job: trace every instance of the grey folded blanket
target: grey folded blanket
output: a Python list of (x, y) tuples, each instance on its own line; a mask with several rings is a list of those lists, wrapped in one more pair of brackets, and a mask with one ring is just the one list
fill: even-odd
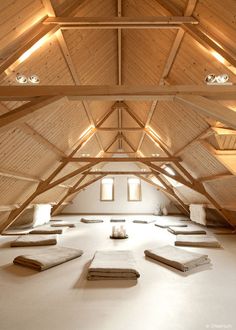
[(147, 224), (155, 222), (155, 220), (142, 220), (136, 219), (138, 220), (133, 220), (133, 223)]
[(44, 229), (35, 229), (30, 231), (29, 234), (60, 234), (64, 233), (65, 229), (66, 228), (60, 228), (56, 229), (52, 228), (46, 228)]
[(63, 223), (62, 222), (58, 223), (54, 223), (49, 225), (52, 227), (66, 227), (73, 228), (77, 226), (73, 223), (65, 223), (67, 222)]
[(145, 250), (144, 252), (146, 256), (163, 263), (173, 267), (180, 270), (184, 272), (192, 269), (196, 267), (201, 265), (210, 263), (210, 260), (207, 255), (190, 252), (185, 250), (168, 245), (152, 250)]
[(187, 224), (184, 222), (176, 220), (160, 219), (158, 219), (155, 224), (155, 226), (157, 226), (163, 228), (167, 228), (171, 226), (174, 227), (187, 227)]
[(15, 247), (34, 246), (38, 246), (53, 245), (57, 244), (57, 239), (56, 235), (49, 235), (45, 237), (46, 236), (36, 235), (21, 235), (23, 236), (19, 236), (15, 241), (11, 242), (11, 247)]
[(45, 250), (42, 252), (37, 253), (28, 255), (21, 255), (15, 258), (13, 262), (14, 264), (18, 264), (27, 267), (40, 271), (42, 271), (55, 266), (63, 263), (73, 259), (79, 257), (84, 253), (82, 252), (84, 251), (75, 249), (63, 247), (56, 247), (58, 248), (53, 248)]
[(80, 221), (84, 223), (101, 223), (104, 221), (100, 219), (89, 219), (81, 218), (81, 220)]
[(214, 236), (202, 235), (177, 235), (175, 243), (176, 246), (184, 246), (203, 247), (212, 247), (217, 248), (221, 247), (220, 243), (219, 242)]
[(110, 222), (118, 223), (121, 222), (126, 222), (126, 220), (124, 219), (110, 219)]
[(135, 261), (132, 252), (124, 250), (122, 251), (97, 251), (95, 254), (88, 271), (87, 280), (102, 280), (107, 279), (111, 280), (120, 279), (127, 280), (132, 279), (137, 279), (140, 275), (137, 269)]
[(179, 234), (182, 235), (193, 235), (202, 234), (206, 234), (206, 231), (196, 227), (192, 227), (180, 228), (170, 226), (169, 228), (168, 226), (168, 231), (172, 233), (172, 234), (179, 235)]

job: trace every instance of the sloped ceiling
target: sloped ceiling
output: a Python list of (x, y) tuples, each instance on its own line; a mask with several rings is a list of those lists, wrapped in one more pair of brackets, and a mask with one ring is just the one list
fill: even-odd
[[(214, 132), (204, 137), (205, 145), (198, 138), (212, 126), (227, 128), (224, 124), (210, 117), (202, 116), (190, 107), (167, 101), (152, 102), (124, 100), (123, 106), (107, 100), (79, 101), (63, 98), (25, 117), (23, 121), (15, 122), (12, 127), (0, 127), (0, 205), (0, 222), (4, 225), (9, 215), (35, 192), (36, 187), (61, 165), (61, 160), (77, 148), (76, 157), (106, 155), (121, 149), (126, 152), (149, 157), (155, 155), (166, 156), (166, 152), (181, 157), (183, 170), (187, 170), (192, 177), (199, 180), (207, 179), (204, 184), (205, 188), (220, 206), (231, 210), (235, 208), (235, 162), (222, 162), (220, 157), (230, 157), (229, 155), (216, 157), (216, 150), (230, 150), (232, 156), (236, 152), (235, 133), (230, 126), (231, 133), (224, 135)], [(163, 71), (179, 30), (169, 28), (167, 29), (84, 29), (69, 29), (54, 33), (30, 56), (16, 66), (12, 66), (0, 76), (1, 85), (16, 85), (15, 77), (18, 72), (25, 75), (37, 74), (40, 78), (40, 85), (71, 85), (75, 83), (97, 85), (115, 85), (119, 83), (119, 74), (123, 85), (157, 85), (163, 83)], [(21, 0), (7, 0), (0, 3), (0, 40), (2, 48), (0, 56), (0, 65), (6, 61), (17, 49), (27, 34), (49, 14), (51, 4), (58, 16), (75, 2), (56, 0), (25, 0), (23, 6)], [(236, 83), (235, 74), (208, 50), (201, 45), (189, 34), (185, 32), (170, 70), (164, 80), (164, 84), (203, 85), (206, 74), (213, 73), (217, 74), (228, 73), (231, 82)], [(233, 54), (235, 50), (232, 40), (236, 39), (235, 17), (236, 5), (235, 0), (197, 0), (171, 0), (167, 2), (182, 16), (187, 5), (197, 2), (192, 16), (198, 20), (198, 28)], [(142, 1), (130, 0), (81, 0), (75, 15), (79, 17), (113, 17), (117, 15), (120, 2), (122, 16), (133, 17), (162, 16), (168, 15), (162, 1), (146, 0)], [(58, 203), (78, 181), (82, 177), (80, 173), (34, 198), (30, 203)], [(175, 193), (187, 204), (194, 202), (210, 202), (202, 195), (183, 186), (173, 188)], [(85, 165), (84, 163), (72, 163), (66, 165), (53, 180), (58, 180)], [(15, 109), (24, 103), (17, 101), (1, 102), (0, 115)], [(104, 121), (96, 132), (92, 130), (113, 107), (117, 107)], [(158, 142), (143, 131), (143, 127), (151, 128), (156, 135)], [(236, 107), (235, 101), (219, 102), (235, 111)], [(136, 130), (122, 131), (118, 128), (136, 128)], [(127, 106), (137, 120), (126, 111)], [(86, 137), (90, 137), (87, 143), (82, 143)], [(71, 200), (69, 194), (65, 201)]]

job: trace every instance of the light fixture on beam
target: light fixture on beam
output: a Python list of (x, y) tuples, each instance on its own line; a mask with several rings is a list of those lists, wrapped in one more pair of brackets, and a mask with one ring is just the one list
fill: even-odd
[(40, 79), (39, 78), (36, 74), (32, 74), (34, 75), (31, 75), (28, 79), (29, 82), (33, 84), (37, 84), (40, 83)]
[(214, 74), (208, 74), (205, 78), (205, 82), (209, 85), (232, 85), (231, 81), (230, 83), (229, 80), (229, 75), (224, 73), (225, 74), (218, 75), (218, 76)]

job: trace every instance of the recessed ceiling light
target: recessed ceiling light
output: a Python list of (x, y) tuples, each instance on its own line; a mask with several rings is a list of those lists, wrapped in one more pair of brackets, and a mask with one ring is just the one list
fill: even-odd
[(18, 73), (17, 73), (16, 77), (16, 81), (21, 84), (26, 84), (28, 81), (27, 77), (25, 75)]
[(40, 80), (38, 76), (34, 74), (35, 75), (31, 75), (28, 79), (29, 82), (35, 84), (36, 84), (40, 83)]
[(153, 157), (159, 157), (161, 155), (157, 153), (153, 153), (152, 156)]

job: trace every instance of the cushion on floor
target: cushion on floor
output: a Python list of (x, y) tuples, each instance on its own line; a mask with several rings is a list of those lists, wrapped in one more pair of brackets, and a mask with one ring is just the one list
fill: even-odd
[(16, 240), (11, 242), (11, 247), (38, 246), (54, 245), (57, 244), (57, 239), (56, 235), (46, 235), (48, 236), (40, 235), (21, 235), (23, 236), (19, 236)]

